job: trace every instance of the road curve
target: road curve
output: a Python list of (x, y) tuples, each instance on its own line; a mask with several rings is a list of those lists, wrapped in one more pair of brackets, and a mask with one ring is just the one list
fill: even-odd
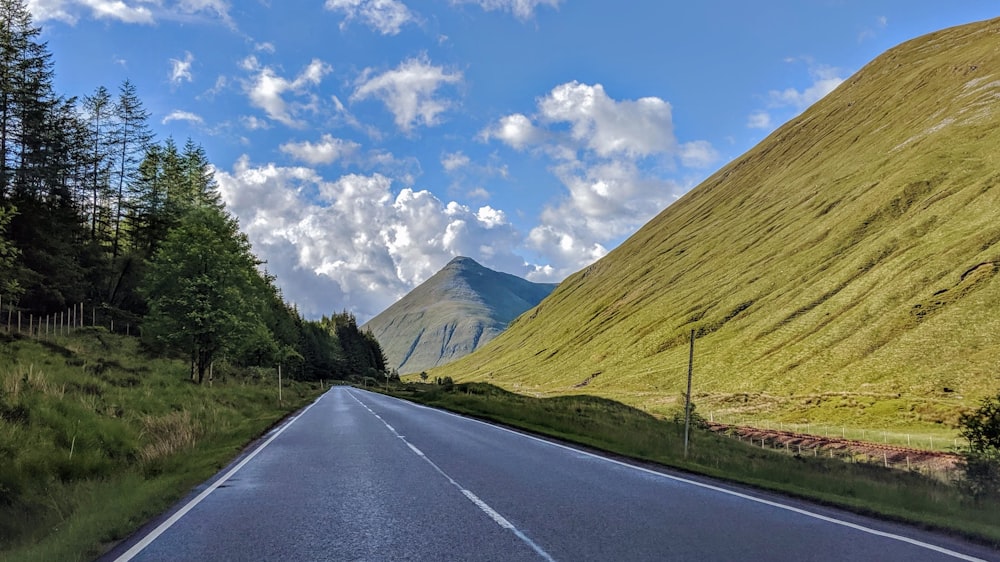
[(172, 510), (103, 557), (105, 561), (200, 560), (793, 560), (848, 560), (910, 561), (1000, 560), (1000, 552), (944, 536), (708, 480), (650, 470), (460, 416), (353, 388), (336, 386), (309, 407), (268, 435), (258, 446)]

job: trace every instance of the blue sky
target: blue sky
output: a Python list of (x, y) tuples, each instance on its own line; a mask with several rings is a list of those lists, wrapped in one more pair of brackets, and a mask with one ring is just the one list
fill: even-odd
[(31, 0), (27, 1), (54, 57), (57, 90), (64, 95), (86, 95), (103, 85), (115, 92), (125, 78), (136, 84), (159, 140), (172, 136), (181, 144), (189, 137), (205, 147), (226, 202), (285, 293), (307, 317), (348, 309), (363, 321), (375, 315), (460, 254), (533, 281), (557, 281), (603, 256), (673, 201), (829, 91), (889, 47), (934, 30), (997, 16), (995, 2), (796, 0), (759, 2), (708, 0), (699, 2), (538, 0)]

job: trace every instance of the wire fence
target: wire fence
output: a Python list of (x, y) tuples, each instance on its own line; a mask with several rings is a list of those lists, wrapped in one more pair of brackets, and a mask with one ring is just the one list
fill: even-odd
[(7, 334), (14, 334), (35, 338), (45, 338), (68, 335), (73, 330), (90, 326), (101, 326), (113, 333), (128, 335), (138, 335), (138, 324), (130, 314), (101, 305), (95, 306), (80, 302), (61, 310), (42, 314), (26, 311), (18, 307), (16, 303), (0, 295), (0, 330)]
[(846, 462), (914, 472), (945, 482), (953, 482), (962, 475), (959, 455), (950, 452), (930, 451), (883, 444), (852, 441), (834, 437), (830, 438), (737, 426), (720, 427), (715, 425), (715, 430), (752, 446), (779, 454), (836, 459)]
[(781, 431), (798, 434), (809, 435), (831, 439), (839, 439), (933, 451), (954, 452), (966, 447), (968, 443), (958, 435), (957, 430), (943, 430), (939, 432), (897, 431), (889, 429), (867, 428), (841, 424), (819, 423), (788, 423), (739, 415), (725, 414), (710, 411), (707, 417), (710, 422), (736, 426), (753, 427), (771, 431)]

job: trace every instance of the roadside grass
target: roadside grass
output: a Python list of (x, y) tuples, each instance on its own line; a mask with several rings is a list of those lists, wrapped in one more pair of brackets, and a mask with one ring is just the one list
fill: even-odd
[(879, 465), (806, 455), (792, 455), (756, 447), (694, 427), (691, 432), (688, 459), (683, 458), (683, 425), (608, 399), (585, 395), (538, 398), (516, 394), (485, 383), (466, 383), (449, 386), (410, 383), (394, 387), (389, 391), (395, 396), (524, 429), (628, 457), (775, 491), (859, 512), (956, 533), (996, 547), (1000, 546), (1000, 496), (976, 501), (966, 495), (955, 485), (911, 471), (887, 469)]
[(70, 335), (41, 341), (0, 334), (0, 560), (91, 560), (128, 535), (227, 464), (249, 442), (282, 418), (316, 398), (320, 386), (286, 380), (282, 404), (277, 401), (276, 376), (266, 377), (264, 372), (243, 373), (219, 364), (212, 386), (189, 383), (185, 362), (146, 357), (134, 338), (113, 335), (101, 328), (84, 328)]

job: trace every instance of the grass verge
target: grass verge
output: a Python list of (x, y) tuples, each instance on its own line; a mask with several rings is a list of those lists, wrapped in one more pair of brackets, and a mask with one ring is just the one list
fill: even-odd
[(536, 398), (515, 394), (485, 383), (465, 383), (452, 386), (408, 384), (395, 387), (389, 392), (395, 396), (520, 428), (632, 458), (653, 462), (682, 470), (746, 484), (864, 513), (958, 534), (996, 548), (1000, 546), (1000, 511), (997, 499), (973, 500), (952, 483), (946, 483), (915, 472), (886, 469), (879, 465), (808, 456), (788, 455), (755, 447), (695, 427), (691, 433), (688, 459), (684, 458), (683, 425), (607, 399), (585, 395)]
[(42, 341), (0, 336), (0, 460), (0, 561), (91, 560), (168, 507), (228, 463), (247, 444), (285, 416), (313, 400), (320, 391), (319, 385), (287, 381), (280, 404), (275, 380), (259, 370), (251, 375), (220, 367), (212, 386), (190, 384), (185, 363), (145, 357), (134, 339), (113, 335), (100, 328), (87, 328), (68, 336)]

